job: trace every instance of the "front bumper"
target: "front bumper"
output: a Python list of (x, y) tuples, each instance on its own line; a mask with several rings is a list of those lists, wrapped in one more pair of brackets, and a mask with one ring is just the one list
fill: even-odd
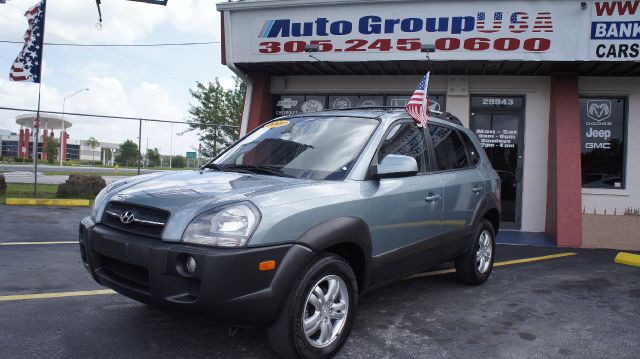
[[(271, 324), (275, 319), (298, 274), (315, 254), (309, 248), (296, 244), (291, 244), (258, 248), (226, 249), (207, 248), (179, 243), (171, 243), (127, 233), (99, 224), (95, 224), (87, 217), (80, 223), (80, 246), (83, 264), (97, 282), (135, 300), (157, 307), (183, 310), (205, 315), (218, 322), (236, 325), (262, 326)], [(178, 268), (181, 257), (188, 254), (197, 260), (197, 268), (193, 276), (187, 276)], [(259, 271), (259, 263), (268, 260), (276, 260), (276, 269), (271, 271)]]

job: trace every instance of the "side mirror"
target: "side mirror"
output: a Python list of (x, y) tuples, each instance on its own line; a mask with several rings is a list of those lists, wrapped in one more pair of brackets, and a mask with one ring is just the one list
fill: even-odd
[(382, 178), (391, 178), (413, 176), (418, 173), (418, 166), (415, 158), (409, 156), (390, 154), (383, 158), (382, 162), (378, 166), (374, 177), (379, 179)]

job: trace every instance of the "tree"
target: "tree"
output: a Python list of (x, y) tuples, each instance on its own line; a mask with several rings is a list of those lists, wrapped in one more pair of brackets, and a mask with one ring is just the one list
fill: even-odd
[(191, 116), (188, 120), (190, 127), (188, 131), (197, 131), (203, 147), (202, 153), (204, 157), (214, 157), (231, 144), (238, 138), (245, 89), (243, 84), (239, 78), (234, 77), (235, 85), (233, 89), (223, 89), (217, 77), (214, 83), (203, 84), (197, 81), (195, 89), (189, 89), (192, 96), (198, 104), (190, 104), (189, 112)]
[(53, 139), (54, 138), (48, 137), (46, 143), (45, 148), (45, 152), (47, 155), (47, 159), (49, 164), (53, 164), (54, 160), (58, 153), (58, 142)]
[(185, 157), (180, 155), (176, 155), (178, 156), (174, 156), (172, 160), (172, 168), (185, 168), (187, 165), (187, 161)]
[(139, 159), (139, 155), (138, 145), (134, 142), (130, 140), (126, 140), (123, 144), (120, 145), (115, 159), (116, 162), (121, 165), (129, 166), (132, 164), (136, 164)]
[(147, 162), (148, 160), (148, 165), (152, 167), (157, 166), (160, 162), (160, 158), (161, 158), (158, 148), (153, 148), (155, 149), (147, 149), (146, 156)]
[(92, 150), (92, 164), (94, 164), (95, 148), (99, 146), (100, 145), (99, 141), (95, 138), (94, 137), (90, 137), (87, 141), (87, 143), (90, 147)]

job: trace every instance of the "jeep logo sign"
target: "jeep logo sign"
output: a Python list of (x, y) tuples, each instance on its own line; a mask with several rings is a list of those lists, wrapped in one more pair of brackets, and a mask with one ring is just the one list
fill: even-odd
[(587, 100), (587, 116), (591, 119), (595, 121), (600, 122), (610, 118), (611, 114), (611, 100)]

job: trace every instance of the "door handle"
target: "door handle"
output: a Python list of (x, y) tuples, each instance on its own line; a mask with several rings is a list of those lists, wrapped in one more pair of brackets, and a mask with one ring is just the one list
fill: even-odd
[(479, 194), (483, 189), (483, 187), (481, 186), (478, 186), (474, 187), (472, 191), (477, 194)]
[(436, 194), (436, 195), (431, 194), (424, 199), (428, 202), (435, 202), (441, 199), (441, 196)]

